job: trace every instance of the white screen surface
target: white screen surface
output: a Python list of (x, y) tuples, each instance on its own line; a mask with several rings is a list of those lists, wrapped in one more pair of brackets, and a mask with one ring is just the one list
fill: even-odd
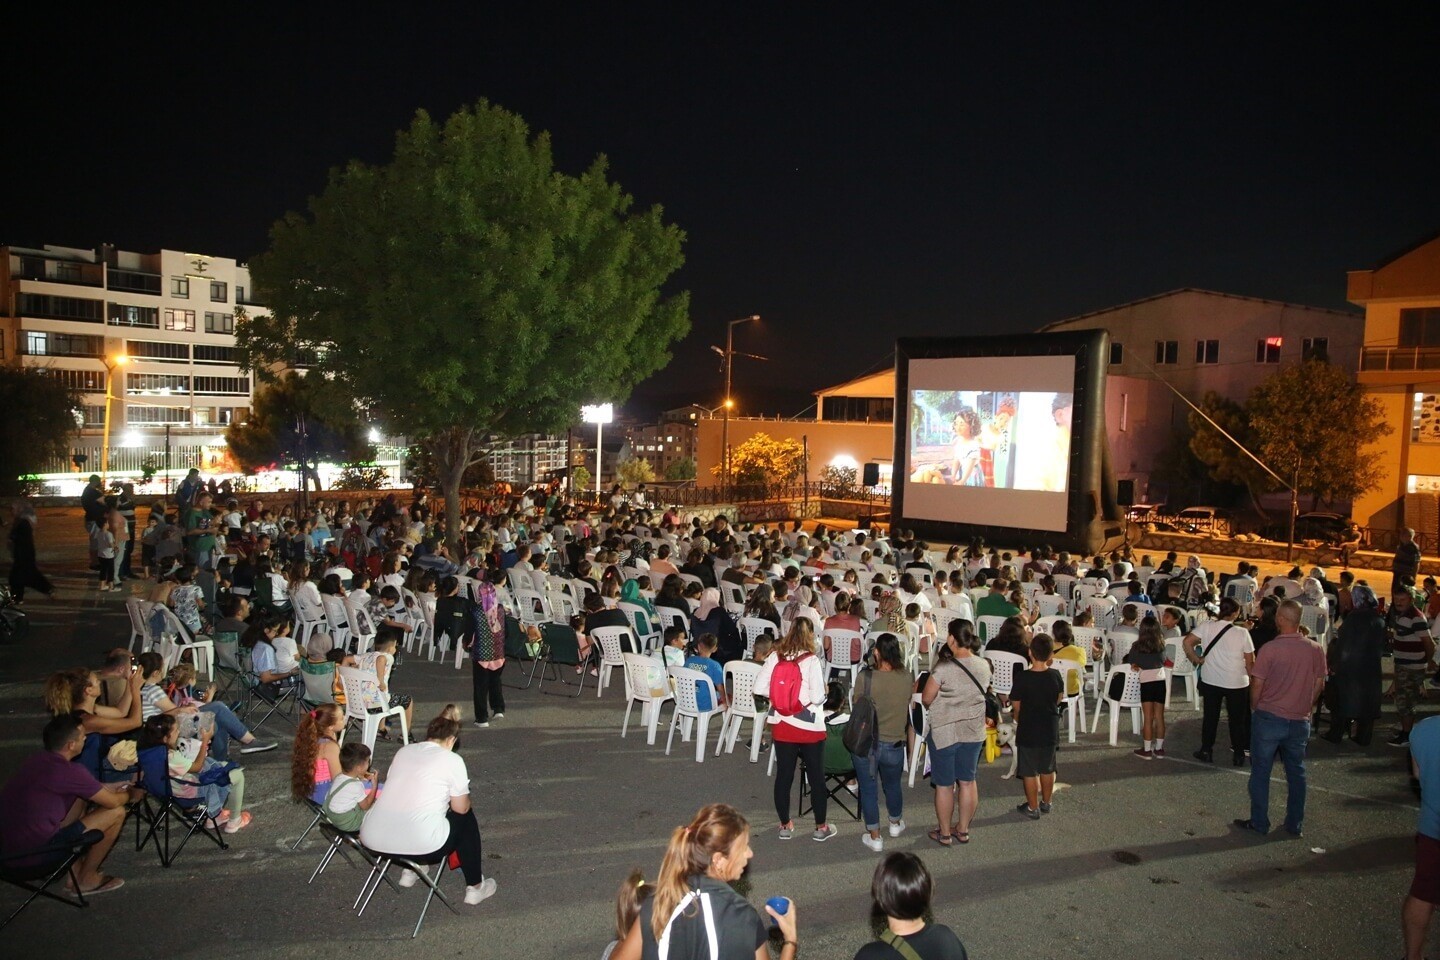
[(904, 491), (904, 514), (919, 519), (1054, 531), (1066, 530), (1075, 366), (1074, 356), (919, 359), (909, 361), (905, 420), (907, 464)]

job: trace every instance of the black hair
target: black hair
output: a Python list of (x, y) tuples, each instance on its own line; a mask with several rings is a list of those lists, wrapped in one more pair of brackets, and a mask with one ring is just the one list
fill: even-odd
[(898, 639), (895, 634), (887, 632), (879, 635), (872, 648), (877, 666), (882, 661), (889, 664), (893, 669), (899, 671), (905, 668), (903, 652)]
[(399, 602), (401, 598), (400, 591), (392, 585), (386, 585), (380, 590), (379, 595), (380, 599), (385, 600), (389, 600)]
[(663, 641), (666, 646), (670, 645), (677, 639), (685, 635), (685, 629), (681, 626), (674, 624), (666, 628), (663, 635)]
[(885, 918), (912, 920), (923, 918), (929, 910), (933, 887), (931, 875), (919, 857), (909, 852), (895, 852), (886, 856), (876, 868), (872, 881), (872, 913), (882, 925)]
[(151, 747), (167, 745), (170, 732), (177, 723), (175, 717), (162, 713), (151, 717), (144, 722), (140, 732), (137, 748), (143, 750)]
[(81, 722), (74, 713), (62, 713), (51, 718), (46, 724), (42, 732), (42, 740), (45, 751), (55, 752), (71, 743), (82, 729)]
[(341, 746), (339, 758), (342, 770), (347, 770), (361, 764), (367, 764), (371, 757), (371, 750), (363, 742), (351, 741)]
[(1036, 661), (1048, 661), (1052, 656), (1054, 649), (1054, 642), (1049, 635), (1042, 633), (1037, 633), (1031, 639), (1029, 647), (1032, 658)]

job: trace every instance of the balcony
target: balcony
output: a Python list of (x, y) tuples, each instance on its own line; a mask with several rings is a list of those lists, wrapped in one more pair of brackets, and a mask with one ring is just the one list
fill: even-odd
[(107, 288), (112, 290), (138, 293), (157, 296), (161, 294), (161, 275), (111, 268), (106, 275)]
[(11, 277), (16, 280), (24, 280), (98, 288), (103, 286), (103, 267), (99, 264), (74, 262), (27, 256), (12, 255), (10, 259)]
[(1416, 371), (1440, 371), (1440, 346), (1396, 346), (1394, 347), (1365, 347), (1361, 349), (1360, 366), (1360, 373), (1406, 373)]

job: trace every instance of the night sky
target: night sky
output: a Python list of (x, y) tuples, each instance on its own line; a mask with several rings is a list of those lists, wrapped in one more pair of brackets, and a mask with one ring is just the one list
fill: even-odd
[(417, 107), (441, 117), (484, 96), (551, 132), (558, 165), (575, 174), (603, 151), (617, 180), (643, 204), (660, 203), (689, 236), (678, 285), (691, 290), (693, 330), (669, 368), (638, 388), (628, 412), (722, 397), (722, 375), (709, 344), (723, 344), (725, 320), (758, 312), (764, 323), (737, 331), (736, 347), (775, 359), (735, 364), (740, 412), (800, 413), (811, 391), (885, 365), (895, 336), (1016, 331), (1186, 285), (1331, 307), (1343, 306), (1345, 276), (1440, 228), (1440, 5), (1290, 6), (1270, 12), (1205, 4), (1052, 5), (929, 5), (906, 9), (786, 3), (781, 13), (715, 4), (705, 13), (676, 12), (684, 5), (525, 5), (517, 12), (472, 7), (324, 5), (190, 5), (167, 17), (144, 6), (98, 14), (70, 7), (62, 30), (7, 43), (9, 124), (0, 162), (9, 188), (0, 222), (0, 243), (180, 249), (247, 259), (265, 248), (269, 223), (323, 187), (328, 168), (353, 158), (382, 163)]

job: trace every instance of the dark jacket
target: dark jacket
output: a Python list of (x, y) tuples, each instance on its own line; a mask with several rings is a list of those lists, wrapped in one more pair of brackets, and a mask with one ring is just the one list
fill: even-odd
[(1356, 610), (1346, 617), (1327, 651), (1327, 662), (1331, 675), (1327, 699), (1335, 715), (1349, 719), (1377, 719), (1381, 714), (1382, 682), (1382, 658), (1387, 646), (1387, 634), (1384, 620), (1374, 611)]

